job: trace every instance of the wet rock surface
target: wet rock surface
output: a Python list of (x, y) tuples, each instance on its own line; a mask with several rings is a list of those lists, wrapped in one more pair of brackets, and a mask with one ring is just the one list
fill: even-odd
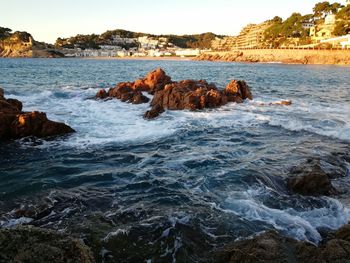
[(228, 246), (217, 254), (217, 258), (213, 259), (213, 262), (316, 262), (350, 262), (350, 243), (349, 239), (350, 233), (350, 225), (348, 224), (338, 230), (333, 238), (322, 243), (318, 246), (305, 242), (286, 237), (274, 231), (269, 231), (265, 233), (247, 240), (238, 241)]
[(95, 261), (89, 248), (80, 241), (72, 238), (65, 235), (42, 229), (33, 227), (19, 227), (14, 229), (0, 229), (0, 262), (5, 262), (9, 263), (14, 262), (41, 263), (53, 262), (54, 263), (68, 262), (89, 263), (95, 262)]
[(294, 192), (303, 195), (312, 195), (316, 196), (321, 195), (329, 195), (336, 194), (337, 190), (333, 186), (331, 180), (331, 176), (325, 172), (321, 166), (320, 160), (308, 160), (307, 162), (291, 169), (291, 177), (287, 181), (288, 188)]
[(74, 130), (66, 124), (52, 121), (48, 119), (45, 113), (36, 111), (32, 112), (22, 112), (23, 103), (15, 99), (6, 99), (4, 96), (4, 92), (1, 88), (0, 93), (0, 140), (12, 139), (16, 139), (25, 137), (29, 136), (44, 137), (52, 136), (61, 135), (74, 132)]

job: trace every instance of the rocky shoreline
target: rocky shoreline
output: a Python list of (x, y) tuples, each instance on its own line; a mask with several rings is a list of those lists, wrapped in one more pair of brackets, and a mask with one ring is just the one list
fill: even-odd
[(35, 111), (31, 112), (22, 112), (22, 102), (15, 99), (6, 99), (4, 96), (4, 91), (0, 87), (0, 140), (17, 139), (30, 136), (43, 137), (55, 136), (60, 135), (66, 134), (74, 132), (74, 130), (66, 124), (52, 121), (47, 118), (46, 113), (42, 112)]
[[(123, 82), (107, 90), (101, 89), (93, 98), (101, 101), (115, 99), (134, 104), (149, 103), (151, 108), (143, 116), (147, 119), (152, 119), (157, 117), (166, 110), (188, 110), (192, 111), (219, 107), (231, 102), (240, 103), (254, 98), (249, 87), (243, 80), (232, 80), (223, 90), (204, 80), (189, 80), (173, 81), (160, 67), (144, 77), (133, 82)], [(34, 227), (35, 223), (54, 213), (54, 208), (47, 205), (36, 207), (22, 207), (14, 211), (14, 219), (27, 218), (31, 220), (21, 226), (13, 228), (0, 228), (0, 262), (81, 262), (86, 263), (98, 261), (101, 257), (102, 242), (116, 250), (127, 244), (111, 238), (92, 240), (85, 236), (84, 241), (76, 239), (75, 235), (70, 236), (70, 229), (64, 234), (38, 227)], [(290, 238), (275, 230), (270, 230), (244, 240), (239, 240), (209, 252), (206, 262), (350, 262), (350, 222), (334, 231), (328, 229), (322, 236), (322, 240), (318, 245)], [(63, 123), (59, 123), (48, 120), (45, 113), (39, 112), (22, 112), (22, 102), (15, 99), (5, 99), (4, 91), (0, 88), (0, 140), (16, 139), (28, 136), (44, 137), (60, 135), (75, 132), (72, 128)], [(327, 166), (333, 168), (328, 170), (323, 167), (321, 160), (312, 158), (290, 169), (288, 177), (282, 183), (289, 195), (320, 196), (336, 196), (343, 191), (333, 186), (332, 180), (347, 176), (347, 166), (339, 161)], [(193, 238), (197, 246), (201, 246), (203, 241), (199, 236)], [(278, 105), (286, 106), (290, 105), (291, 101), (281, 101)], [(153, 96), (152, 100), (142, 93), (147, 93)], [(128, 252), (132, 253), (131, 248), (125, 248)], [(186, 228), (185, 223), (179, 226)]]
[(273, 63), (296, 64), (309, 64), (342, 65), (350, 65), (350, 51), (346, 50), (315, 50), (289, 49), (254, 49), (250, 50), (244, 50), (221, 52), (211, 52), (203, 53), (193, 60), (204, 61), (238, 62), (259, 63)]

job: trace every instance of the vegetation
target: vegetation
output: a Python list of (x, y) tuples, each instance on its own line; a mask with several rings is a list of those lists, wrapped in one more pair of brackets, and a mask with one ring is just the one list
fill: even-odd
[(270, 46), (274, 47), (278, 47), (285, 43), (287, 39), (292, 38), (300, 38), (305, 40), (308, 36), (308, 30), (302, 27), (302, 22), (310, 20), (310, 15), (303, 16), (299, 13), (294, 13), (284, 21), (280, 17), (276, 17), (270, 21), (272, 24), (264, 33), (265, 42), (270, 44)]
[[(111, 30), (107, 31), (100, 35), (79, 35), (65, 39), (59, 38), (56, 41), (55, 46), (59, 47), (70, 48), (78, 47), (84, 49), (90, 48), (93, 49), (99, 49), (101, 45), (107, 45), (112, 43), (113, 37), (117, 35), (123, 38), (136, 38), (144, 36), (155, 38), (155, 39), (163, 37), (168, 38), (169, 42), (181, 48), (198, 48), (205, 49), (211, 47), (211, 41), (218, 37), (223, 37), (212, 33), (207, 33), (191, 35), (181, 35), (183, 36), (175, 35), (154, 35), (145, 33), (135, 32), (124, 30), (118, 29), (116, 30)], [(136, 41), (135, 43), (121, 44), (117, 44), (126, 49), (139, 46)]]
[(8, 37), (12, 35), (11, 34), (12, 30), (8, 28), (0, 27), (0, 40)]
[(322, 2), (317, 3), (313, 9), (315, 18), (323, 18), (329, 14), (337, 14), (339, 8), (344, 7), (339, 3), (334, 2), (336, 3), (331, 4), (328, 1)]
[(302, 45), (311, 43), (311, 39), (309, 36), (309, 29), (303, 27), (303, 22), (312, 22), (317, 26), (323, 24), (326, 16), (332, 14), (336, 15), (336, 25), (333, 34), (337, 36), (348, 34), (350, 33), (350, 6), (345, 7), (338, 2), (332, 3), (325, 1), (316, 4), (313, 9), (313, 14), (302, 15), (298, 13), (294, 13), (284, 21), (280, 17), (276, 17), (270, 20), (271, 26), (264, 32), (265, 46), (275, 47), (279, 47), (283, 45), (287, 45), (293, 42), (293, 38), (298, 38), (298, 44)]

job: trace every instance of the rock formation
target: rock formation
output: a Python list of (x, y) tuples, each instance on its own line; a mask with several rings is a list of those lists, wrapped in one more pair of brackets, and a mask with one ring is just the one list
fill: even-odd
[(199, 110), (207, 108), (216, 108), (231, 102), (242, 103), (244, 99), (252, 99), (252, 95), (247, 84), (243, 81), (237, 81), (235, 80), (231, 81), (223, 91), (219, 90), (214, 84), (209, 84), (204, 80), (194, 81), (196, 80), (185, 80), (166, 85), (163, 90), (160, 90), (156, 92), (151, 103), (152, 109), (145, 113), (144, 117), (150, 119), (156, 117), (164, 111), (164, 109), (175, 110)]
[(84, 263), (94, 263), (95, 261), (89, 248), (80, 241), (62, 234), (58, 234), (54, 232), (33, 227), (20, 227), (13, 229), (0, 229), (0, 262), (13, 262), (44, 263), (48, 262), (57, 263), (71, 262)]
[(103, 89), (98, 91), (95, 97), (99, 99), (117, 98), (124, 102), (137, 104), (150, 102), (148, 98), (141, 93), (144, 92), (154, 95), (151, 104), (151, 109), (144, 114), (144, 118), (151, 119), (157, 117), (166, 109), (171, 110), (198, 110), (206, 108), (213, 108), (222, 106), (230, 102), (240, 103), (247, 99), (252, 99), (252, 95), (247, 84), (243, 81), (232, 80), (223, 91), (219, 90), (214, 84), (210, 84), (203, 80), (184, 80), (176, 82), (172, 82), (170, 77), (161, 69), (159, 68), (149, 73), (144, 79), (137, 80), (134, 82), (124, 82), (117, 84), (115, 88), (111, 88), (107, 91)]
[(333, 186), (329, 177), (325, 171), (323, 171), (318, 160), (311, 160), (299, 166), (295, 167), (291, 170), (291, 177), (287, 181), (288, 188), (292, 190), (293, 192), (304, 195), (329, 195), (334, 194), (337, 192)]
[(35, 41), (29, 33), (25, 32), (21, 32), (17, 31), (18, 32), (11, 33), (11, 29), (5, 28), (0, 27), (0, 57), (51, 57), (49, 58), (58, 57), (64, 57), (64, 55), (51, 47), (47, 44)]
[(72, 128), (63, 123), (55, 122), (47, 119), (46, 114), (42, 112), (22, 112), (22, 103), (15, 99), (6, 99), (4, 96), (4, 91), (0, 88), (0, 140), (11, 139), (16, 139), (29, 136), (44, 137), (59, 135), (74, 132)]
[(150, 99), (143, 95), (142, 92), (146, 92), (153, 95), (157, 91), (163, 89), (165, 85), (171, 83), (171, 78), (165, 74), (165, 72), (159, 68), (147, 74), (146, 78), (136, 80), (135, 82), (123, 82), (116, 85), (116, 87), (109, 89), (107, 93), (103, 88), (96, 94), (96, 98), (102, 99), (111, 98), (116, 98), (122, 100), (120, 101), (136, 104), (147, 103)]
[(215, 262), (300, 262), (350, 262), (350, 225), (348, 224), (336, 231), (332, 237), (322, 242), (320, 246), (316, 246), (307, 242), (299, 241), (281, 235), (274, 231), (269, 231), (263, 234), (250, 239), (236, 242), (228, 246), (218, 254), (222, 255), (215, 259)]

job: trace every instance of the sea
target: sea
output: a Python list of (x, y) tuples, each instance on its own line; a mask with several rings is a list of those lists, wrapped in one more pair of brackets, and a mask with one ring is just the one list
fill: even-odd
[[(6, 98), (14, 98), (23, 102), (25, 111), (45, 111), (49, 119), (66, 123), (77, 131), (73, 134), (45, 139), (31, 138), (0, 142), (0, 227), (15, 227), (19, 225), (31, 225), (64, 233), (80, 239), (93, 249), (97, 262), (204, 262), (212, 255), (234, 241), (249, 238), (272, 229), (292, 238), (318, 244), (326, 231), (336, 229), (350, 221), (350, 67), (342, 66), (227, 63), (196, 61), (111, 60), (76, 59), (0, 59), (0, 85), (5, 91)], [(154, 120), (145, 120), (142, 115), (149, 109), (149, 104), (134, 105), (115, 100), (104, 101), (91, 99), (99, 89), (114, 87), (118, 82), (132, 81), (161, 66), (173, 80), (192, 79), (204, 79), (223, 89), (231, 79), (246, 80), (255, 99), (239, 104), (231, 103), (220, 108), (197, 111), (167, 111)], [(340, 194), (328, 197), (302, 196), (291, 192), (286, 185), (291, 169), (308, 160), (319, 160), (323, 168), (331, 173), (342, 168), (343, 174), (334, 178), (332, 182)], [(292, 106), (269, 105), (280, 100), (292, 100)]]

